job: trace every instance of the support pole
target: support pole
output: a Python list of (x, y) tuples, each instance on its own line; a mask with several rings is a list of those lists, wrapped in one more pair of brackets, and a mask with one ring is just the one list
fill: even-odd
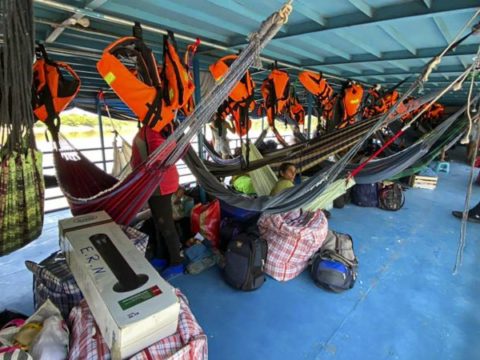
[[(201, 96), (200, 73), (200, 64), (197, 55), (193, 60), (193, 70), (195, 89), (195, 104), (199, 104), (201, 100)], [(204, 158), (204, 143), (203, 139), (202, 132), (200, 132), (197, 137), (198, 145), (198, 151), (199, 157), (202, 161)], [(202, 203), (206, 203), (206, 199), (207, 200), (205, 191), (201, 186), (199, 190), (200, 200)]]
[(107, 172), (106, 165), (105, 144), (104, 137), (103, 125), (102, 118), (100, 100), (99, 102), (98, 96), (96, 99), (96, 103), (98, 118), (100, 136), (101, 150), (102, 158), (103, 170)]
[[(307, 139), (311, 139), (311, 121), (313, 106), (312, 107), (313, 98), (311, 94), (309, 93), (307, 93), (307, 109), (308, 115), (307, 126), (308, 132)], [(320, 121), (320, 119), (317, 119), (317, 121)]]

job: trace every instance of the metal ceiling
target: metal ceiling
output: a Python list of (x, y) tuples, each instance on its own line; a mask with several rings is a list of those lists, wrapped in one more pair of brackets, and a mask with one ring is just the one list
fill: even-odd
[[(269, 44), (263, 53), (265, 58), (278, 61), (281, 66), (289, 66), (293, 76), (302, 68), (323, 72), (339, 78), (352, 79), (371, 84), (380, 83), (389, 87), (413, 74), (418, 74), (429, 59), (445, 48), (480, 7), (480, 0), (295, 0), (289, 22)], [(160, 57), (162, 47), (162, 34), (166, 30), (175, 31), (181, 49), (198, 36), (202, 41), (198, 57), (203, 69), (228, 52), (236, 52), (245, 45), (247, 35), (258, 28), (261, 21), (282, 5), (283, 0), (62, 0), (35, 0), (36, 40), (45, 43), (53, 58), (69, 62), (82, 78), (82, 95), (89, 96), (106, 85), (96, 72), (95, 64), (103, 49), (116, 38), (131, 34), (132, 21), (140, 21), (144, 27), (144, 38)], [(472, 64), (480, 43), (480, 36), (472, 36), (458, 47), (454, 53), (447, 55), (431, 76), (426, 91), (444, 86)], [(457, 106), (465, 101), (466, 90), (448, 95), (442, 102)], [(258, 80), (266, 76), (264, 72), (256, 75)], [(413, 78), (401, 86), (408, 85)], [(334, 77), (332, 83), (339, 82)], [(462, 35), (471, 30), (467, 28)]]

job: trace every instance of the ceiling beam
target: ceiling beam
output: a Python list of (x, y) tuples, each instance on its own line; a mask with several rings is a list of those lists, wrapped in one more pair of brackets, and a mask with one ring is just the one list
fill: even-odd
[(347, 33), (342, 30), (337, 30), (334, 34), (338, 36), (352, 44), (360, 48), (370, 54), (376, 56), (374, 57), (380, 58), (382, 57), (382, 53), (376, 48), (375, 47), (368, 44), (359, 38), (352, 34), (352, 32)]
[[(84, 15), (81, 13), (75, 13), (70, 17), (65, 20), (46, 37), (45, 42), (48, 43), (53, 43), (62, 33), (65, 29), (67, 27), (77, 24), (79, 20), (84, 18)], [(92, 0), (83, 8), (89, 10), (94, 10), (100, 7), (109, 0)]]
[[(206, 0), (209, 2), (217, 6), (227, 10), (232, 13), (239, 14), (239, 15), (259, 23), (263, 22), (266, 18), (264, 16), (255, 11), (251, 10), (237, 1), (231, 0)], [(283, 26), (279, 31), (282, 32), (286, 32), (286, 30)]]
[(407, 72), (409, 71), (409, 67), (403, 64), (399, 61), (389, 61), (387, 62), (395, 66), (396, 67), (401, 69)]
[[(453, 39), (453, 37), (448, 29), (447, 25), (443, 19), (438, 17), (433, 16), (432, 19), (440, 33), (446, 41), (447, 45), (451, 43)], [(461, 56), (458, 56), (458, 59), (465, 69), (468, 67), (468, 66)]]
[[(423, 17), (430, 17), (436, 14), (442, 13), (468, 11), (478, 8), (478, 0), (444, 0), (432, 2), (431, 8), (426, 8), (423, 3), (412, 1), (405, 5), (403, 1), (391, 5), (375, 8), (373, 17), (369, 17), (360, 11), (353, 13), (331, 17), (326, 19), (327, 25), (321, 25), (313, 21), (305, 21), (301, 24), (288, 27), (287, 33), (277, 35), (272, 41), (289, 38), (293, 38), (309, 34), (313, 35), (324, 31), (343, 28), (351, 28), (358, 25), (371, 24), (380, 24), (384, 22), (409, 18), (413, 20)], [(244, 39), (239, 39), (233, 44), (238, 45), (245, 43)], [(293, 2), (294, 10), (296, 12), (296, 2)]]
[(372, 18), (374, 14), (373, 8), (365, 2), (362, 0), (348, 0), (349, 2), (359, 10), (370, 18)]
[[(311, 20), (318, 25), (322, 26), (326, 26), (327, 24), (327, 20), (320, 14), (319, 14), (317, 10), (313, 9), (306, 4), (301, 0), (297, 0), (293, 2), (294, 11), (295, 11), (301, 14)], [(283, 0), (279, 2), (284, 4)]]
[(394, 40), (408, 50), (411, 54), (416, 56), (417, 54), (417, 50), (404, 36), (401, 32), (397, 30), (392, 26), (384, 24), (383, 25), (379, 25), (380, 29), (381, 29), (385, 32)]
[[(363, 71), (360, 77), (367, 78), (371, 76), (382, 75), (389, 76), (393, 76), (397, 75), (405, 77), (409, 75), (413, 75), (421, 73), (425, 69), (422, 65), (421, 67), (411, 67), (409, 72), (399, 72), (395, 69), (386, 69), (382, 72), (376, 72), (368, 70)], [(460, 75), (464, 70), (459, 68), (458, 66), (453, 65), (447, 65), (443, 66), (439, 66), (431, 75), (439, 75), (443, 76), (447, 74), (454, 75)], [(354, 73), (345, 72), (341, 74), (346, 77), (359, 76)]]
[(430, 9), (432, 5), (432, 0), (423, 0), (424, 3), (426, 7)]
[[(420, 60), (427, 59), (427, 61), (440, 53), (444, 50), (444, 47), (432, 47), (430, 48), (421, 48), (417, 49), (417, 55), (413, 56), (408, 50), (382, 52), (381, 58), (378, 58), (374, 55), (366, 53), (362, 54), (352, 54), (351, 58), (347, 61), (341, 57), (326, 57), (324, 62), (320, 62), (313, 60), (303, 61), (302, 66), (333, 65), (343, 64), (360, 63), (387, 61), (414, 60)], [(458, 46), (455, 52), (450, 52), (444, 55), (444, 57), (463, 55), (475, 55), (478, 49), (478, 44), (471, 44), (469, 45), (462, 45)]]
[[(349, 61), (345, 62), (348, 64), (352, 57), (349, 53), (329, 44), (319, 42), (319, 41), (309, 36), (305, 36), (305, 41), (307, 41), (311, 44), (313, 45), (317, 45), (319, 47), (323, 50), (329, 52), (338, 56)], [(318, 60), (315, 61), (318, 62)]]

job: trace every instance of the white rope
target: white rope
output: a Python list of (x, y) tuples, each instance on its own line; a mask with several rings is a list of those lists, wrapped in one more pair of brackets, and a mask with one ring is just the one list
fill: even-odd
[(466, 29), (469, 28), (475, 19), (480, 13), (480, 9), (475, 12), (475, 13), (459, 32), (457, 34), (455, 37), (442, 52), (431, 60), (426, 69), (423, 75), (422, 79), (425, 83), (428, 79), (431, 73), (440, 63), (443, 57), (460, 38)]
[(480, 142), (480, 132), (478, 128), (478, 120), (480, 115), (478, 112), (474, 119), (472, 119), (470, 111), (471, 101), (473, 94), (473, 86), (477, 72), (478, 52), (476, 62), (472, 65), (473, 69), (471, 82), (467, 99), (467, 116), (469, 119), (470, 125), (469, 132), (472, 125), (477, 125), (477, 131), (474, 151), (470, 163), (470, 169), (467, 190), (462, 218), (459, 243), (457, 251), (455, 264), (453, 270), (453, 275), (456, 275), (463, 262), (463, 257), (466, 241), (467, 219), (469, 215), (470, 201), (474, 175), (474, 165), (477, 155)]

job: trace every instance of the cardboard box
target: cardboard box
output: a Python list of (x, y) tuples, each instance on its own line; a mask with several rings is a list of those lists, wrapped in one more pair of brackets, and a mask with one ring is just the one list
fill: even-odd
[(157, 341), (176, 332), (180, 306), (173, 287), (165, 281), (128, 239), (121, 229), (106, 213), (102, 211), (59, 221), (60, 239), (60, 247), (65, 252), (66, 260), (90, 308), (98, 326), (112, 354), (113, 359), (127, 358)]
[(413, 175), (410, 179), (410, 186), (416, 188), (431, 189), (435, 189), (437, 185), (438, 179), (438, 177), (424, 176), (417, 175)]

